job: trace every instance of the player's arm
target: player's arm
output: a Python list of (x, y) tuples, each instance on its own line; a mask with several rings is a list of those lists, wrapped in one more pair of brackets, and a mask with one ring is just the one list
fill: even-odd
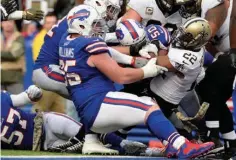
[(20, 107), (31, 103), (34, 102), (38, 101), (42, 96), (42, 92), (40, 88), (36, 87), (35, 85), (31, 85), (26, 91), (19, 94), (13, 95), (15, 94), (10, 95), (12, 102), (13, 106), (18, 107)]
[(133, 9), (131, 7), (122, 17), (121, 21), (129, 19), (133, 19), (139, 22), (143, 21), (142, 20), (142, 17), (139, 15), (140, 14)]
[(157, 59), (157, 64), (168, 69), (168, 71), (173, 72), (177, 72), (177, 71), (173, 65), (171, 63), (168, 56), (166, 55), (164, 56), (158, 56)]
[(121, 84), (127, 84), (135, 82), (141, 80), (145, 78), (153, 77), (162, 72), (162, 71), (166, 71), (166, 69), (156, 65), (156, 63), (155, 65), (156, 59), (153, 59), (148, 62), (145, 66), (139, 69), (127, 68), (123, 68), (118, 65), (109, 55), (108, 53), (101, 53), (103, 54), (94, 55), (90, 56), (89, 61), (90, 66), (96, 67), (97, 68), (110, 79), (115, 82)]
[(118, 51), (113, 48), (109, 47), (109, 50), (112, 58), (118, 63), (122, 64), (129, 65), (135, 68), (140, 68), (146, 65), (148, 61), (148, 59), (141, 57), (135, 57), (124, 54)]
[(219, 29), (221, 27), (225, 20), (226, 19), (228, 10), (227, 9), (224, 3), (222, 3), (217, 6), (213, 8), (208, 10), (206, 13), (205, 17), (203, 17), (207, 20), (208, 20), (210, 26), (212, 31), (212, 37), (214, 37)]
[(21, 19), (28, 20), (34, 20), (38, 21), (42, 19), (43, 19), (44, 13), (43, 11), (34, 9), (28, 9), (24, 11), (14, 11), (13, 13), (9, 14), (8, 19), (9, 20), (17, 20)]

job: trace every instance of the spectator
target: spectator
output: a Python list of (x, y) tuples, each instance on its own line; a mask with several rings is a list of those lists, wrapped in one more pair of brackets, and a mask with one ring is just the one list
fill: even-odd
[(25, 67), (24, 54), (24, 39), (21, 35), (16, 29), (15, 22), (11, 20), (12, 21), (2, 21), (2, 26), (1, 47), (1, 62), (2, 60), (1, 67), (1, 88), (10, 92), (14, 94), (17, 94), (23, 91), (23, 86), (22, 84), (24, 71)]
[[(57, 94), (53, 92), (43, 90), (43, 96), (40, 101), (36, 104), (35, 103), (34, 109), (38, 109), (42, 111), (52, 111), (61, 113), (65, 113), (65, 102), (63, 98)], [(33, 56), (34, 60), (36, 60), (40, 51), (42, 44), (43, 46), (44, 41), (44, 37), (47, 33), (53, 26), (54, 24), (55, 26), (57, 22), (57, 18), (53, 13), (49, 13), (45, 16), (45, 20), (43, 25), (43, 29), (38, 33), (33, 41)]]
[(45, 17), (45, 22), (44, 20), (43, 28), (36, 36), (33, 42), (33, 56), (34, 60), (36, 60), (40, 51), (42, 44), (43, 46), (44, 41), (44, 37), (49, 30), (57, 23), (57, 18), (55, 14), (53, 13), (48, 13)]

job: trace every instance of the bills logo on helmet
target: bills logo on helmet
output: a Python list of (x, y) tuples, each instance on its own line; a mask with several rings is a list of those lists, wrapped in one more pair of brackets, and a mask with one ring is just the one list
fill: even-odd
[(124, 35), (121, 29), (117, 29), (116, 31), (116, 35), (118, 40), (122, 40), (124, 37)]
[(76, 12), (71, 16), (67, 19), (71, 19), (70, 24), (72, 24), (75, 19), (79, 19), (80, 21), (84, 21), (86, 19), (90, 16), (90, 11), (86, 10), (87, 9), (84, 9), (80, 10)]

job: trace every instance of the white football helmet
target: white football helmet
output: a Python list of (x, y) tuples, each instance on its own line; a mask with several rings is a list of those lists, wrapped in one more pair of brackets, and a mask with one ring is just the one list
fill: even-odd
[(122, 4), (123, 3), (119, 0), (108, 0), (107, 9), (107, 23), (109, 27), (111, 27), (115, 25), (118, 18), (118, 16), (121, 11), (121, 7), (120, 7)]
[(117, 26), (116, 30), (116, 34), (117, 38), (122, 45), (132, 45), (137, 43), (143, 40), (146, 36), (146, 34), (144, 28), (140, 23), (136, 21), (131, 19), (127, 19), (127, 20), (120, 22)]
[(107, 30), (106, 22), (105, 21), (97, 11), (96, 9), (91, 6), (87, 5), (80, 5), (75, 7), (68, 13), (67, 17), (68, 29), (68, 33), (76, 33), (80, 34), (84, 36), (98, 36), (104, 38), (102, 37), (106, 34)]
[(84, 0), (84, 4), (87, 5), (94, 7), (101, 16), (103, 18), (104, 18), (108, 15), (106, 14), (107, 12), (108, 0)]

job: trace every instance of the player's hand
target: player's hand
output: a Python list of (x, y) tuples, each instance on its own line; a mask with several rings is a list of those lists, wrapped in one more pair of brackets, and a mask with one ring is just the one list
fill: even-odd
[(150, 44), (148, 44), (143, 47), (142, 48), (139, 52), (139, 54), (143, 57), (147, 58), (151, 58), (151, 55), (148, 53), (154, 53), (156, 57), (158, 54), (158, 49), (156, 45), (154, 44), (148, 43)]
[(44, 15), (44, 12), (40, 10), (30, 9), (26, 10), (23, 12), (23, 19), (28, 20), (39, 20), (43, 19)]
[(149, 60), (143, 57), (133, 57), (131, 65), (132, 66), (135, 68), (140, 68), (144, 66), (148, 63)]
[(7, 18), (9, 15), (10, 14), (15, 11), (17, 10), (17, 5), (15, 0), (2, 0), (1, 3), (1, 16), (3, 20), (7, 20)]
[(140, 69), (142, 69), (144, 73), (144, 77), (143, 79), (151, 77), (154, 77), (158, 75), (159, 74), (161, 74), (168, 71), (168, 69), (164, 67), (160, 66), (156, 64), (157, 58), (152, 58), (145, 66)]
[(27, 93), (30, 100), (34, 102), (39, 101), (42, 96), (42, 90), (36, 86), (35, 85), (31, 85), (26, 91), (26, 93)]
[(139, 52), (142, 48), (143, 47), (147, 44), (146, 38), (144, 38), (144, 39), (137, 43), (130, 46), (130, 55), (133, 56), (138, 56)]

